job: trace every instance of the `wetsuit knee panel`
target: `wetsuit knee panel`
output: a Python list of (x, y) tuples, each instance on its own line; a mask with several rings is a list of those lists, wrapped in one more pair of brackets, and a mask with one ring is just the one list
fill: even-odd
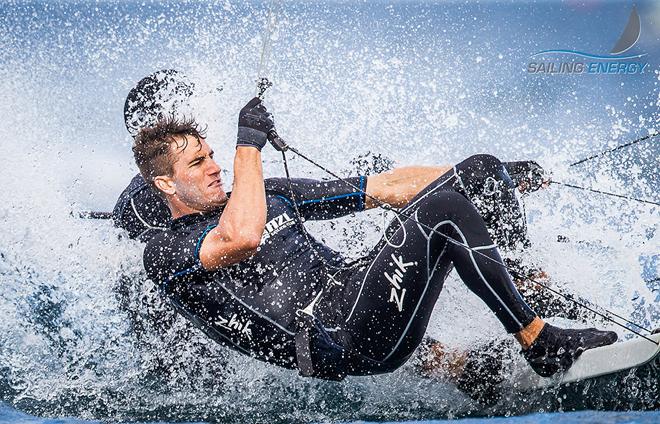
[(458, 170), (462, 170), (466, 169), (471, 168), (475, 170), (496, 170), (503, 166), (502, 163), (496, 156), (488, 154), (477, 154), (471, 156), (459, 163), (456, 167)]
[(515, 189), (515, 184), (507, 172), (505, 166), (497, 157), (487, 154), (480, 154), (471, 156), (456, 166), (457, 173), (462, 183), (462, 187), (470, 197), (485, 194), (493, 193), (502, 189), (511, 190)]
[(500, 168), (502, 165), (502, 161), (494, 155), (488, 154), (479, 154), (472, 156), (476, 161), (480, 163), (482, 167), (494, 169), (495, 168)]
[(511, 179), (506, 171), (504, 163), (494, 156), (489, 154), (477, 154), (469, 157), (463, 161), (456, 165), (456, 169), (459, 173), (464, 174), (464, 178), (471, 179), (483, 179), (488, 177), (492, 177), (510, 182)]
[[(472, 210), (476, 213), (478, 213), (471, 201), (459, 192), (451, 190), (441, 191), (431, 196), (425, 201), (418, 206), (416, 213), (420, 218), (428, 217), (437, 220), (442, 219), (450, 219), (465, 216), (467, 211)], [(432, 222), (435, 220), (431, 219), (430, 221), (426, 220), (424, 222)]]

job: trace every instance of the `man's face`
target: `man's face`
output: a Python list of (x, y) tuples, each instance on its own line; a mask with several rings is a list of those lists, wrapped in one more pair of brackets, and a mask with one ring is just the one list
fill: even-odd
[(203, 138), (198, 140), (194, 136), (186, 136), (187, 143), (183, 149), (180, 147), (184, 144), (184, 136), (172, 144), (175, 161), (173, 168), (172, 180), (174, 189), (174, 196), (187, 206), (198, 211), (208, 211), (216, 209), (227, 201), (227, 196), (224, 190), (220, 175), (221, 169), (213, 159), (214, 152)]

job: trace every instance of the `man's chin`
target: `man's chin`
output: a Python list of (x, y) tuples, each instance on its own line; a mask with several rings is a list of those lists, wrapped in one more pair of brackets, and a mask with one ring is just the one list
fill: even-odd
[(228, 197), (225, 193), (221, 193), (223, 194), (215, 196), (211, 199), (210, 198), (209, 204), (213, 210), (214, 210), (226, 204)]

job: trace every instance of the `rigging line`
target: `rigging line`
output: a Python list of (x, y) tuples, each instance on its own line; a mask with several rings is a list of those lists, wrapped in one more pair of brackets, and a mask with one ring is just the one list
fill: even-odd
[[(554, 289), (547, 285), (543, 284), (532, 278), (525, 276), (514, 270), (507, 268), (513, 276), (522, 279), (526, 279), (540, 285), (546, 289), (594, 313), (618, 325), (621, 325), (611, 318), (591, 308), (597, 307), (605, 311), (609, 314), (619, 319), (644, 331), (651, 333), (651, 330), (648, 329), (613, 312), (605, 308), (585, 300), (579, 301), (575, 300), (573, 295), (563, 293), (556, 289)], [(624, 326), (622, 327), (636, 334), (640, 335), (629, 328)]]
[(270, 46), (272, 38), (273, 29), (275, 20), (274, 19), (274, 12), (273, 12), (275, 0), (271, 0), (269, 5), (266, 25), (262, 37), (262, 46), (258, 68), (257, 77), (257, 97), (261, 97), (265, 91), (264, 84), (268, 85), (261, 80), (265, 77), (262, 73), (270, 55)]
[[(377, 203), (382, 207), (416, 223), (421, 226), (433, 232), (442, 236), (447, 240), (485, 258), (503, 267), (513, 274), (517, 274), (517, 272), (509, 268), (505, 264), (490, 257), (481, 252), (463, 244), (449, 236), (423, 223), (419, 222), (413, 218), (370, 195), (356, 186), (306, 156), (293, 147), (287, 145), (286, 149), (291, 151), (302, 158), (334, 177), (362, 193)], [(648, 329), (616, 314), (603, 307), (597, 306), (607, 313), (601, 313), (581, 302), (575, 300), (572, 295), (568, 295), (556, 290), (537, 280), (526, 276), (525, 278), (574, 303), (609, 321), (630, 332), (647, 340), (655, 345), (660, 345), (659, 343), (617, 321), (611, 317), (615, 316), (627, 323), (650, 333)]]
[(326, 269), (331, 268), (337, 271), (341, 271), (353, 268), (355, 266), (350, 265), (346, 267), (337, 266), (329, 264), (327, 260), (317, 251), (316, 246), (312, 242), (309, 235), (304, 226), (304, 220), (298, 206), (296, 197), (293, 187), (288, 166), (288, 161), (284, 149), (281, 151), (288, 187), (290, 193), (294, 211), (299, 225), (300, 226), (305, 239), (310, 248)]
[(556, 184), (572, 188), (578, 189), (611, 196), (628, 200), (660, 206), (660, 203), (648, 200), (634, 198), (634, 197), (627, 196), (614, 193), (607, 192), (586, 187), (583, 187), (561, 182), (553, 180), (549, 182), (552, 184)]
[(632, 141), (616, 147), (588, 157), (572, 163), (568, 166), (570, 167), (578, 165), (585, 162), (605, 155), (613, 152), (620, 149), (627, 147), (660, 135), (660, 132), (655, 134), (650, 134)]

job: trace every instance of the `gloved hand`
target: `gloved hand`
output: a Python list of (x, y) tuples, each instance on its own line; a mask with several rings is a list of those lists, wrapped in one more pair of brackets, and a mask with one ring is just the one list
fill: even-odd
[(272, 116), (266, 109), (259, 98), (255, 97), (246, 104), (241, 110), (239, 114), (238, 125), (237, 146), (251, 146), (256, 148), (261, 151), (267, 141), (267, 135), (270, 130), (274, 128), (274, 121)]
[(541, 166), (534, 161), (518, 161), (516, 162), (505, 162), (504, 165), (508, 173), (513, 181), (522, 193), (537, 191), (549, 182), (549, 177)]

